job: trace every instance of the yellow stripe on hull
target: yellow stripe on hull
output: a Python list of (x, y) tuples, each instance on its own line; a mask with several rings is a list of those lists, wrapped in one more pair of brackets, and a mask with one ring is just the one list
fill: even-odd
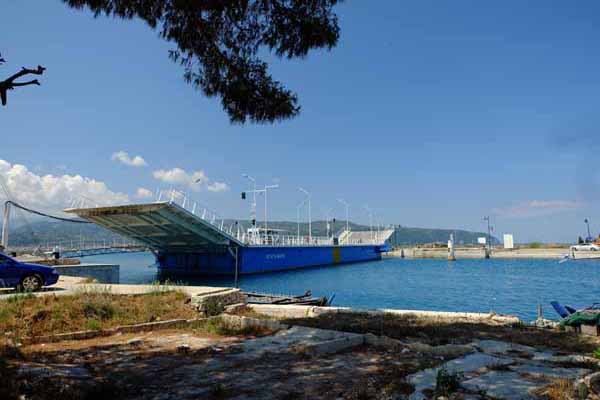
[(334, 247), (333, 250), (333, 262), (334, 264), (338, 264), (341, 263), (341, 248), (339, 247)]

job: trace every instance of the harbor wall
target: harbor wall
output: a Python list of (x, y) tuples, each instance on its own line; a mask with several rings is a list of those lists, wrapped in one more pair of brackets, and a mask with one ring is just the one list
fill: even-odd
[[(521, 259), (560, 259), (570, 252), (569, 247), (559, 247), (555, 248), (526, 248), (508, 249), (498, 248), (492, 250), (491, 258), (512, 259), (510, 258)], [(387, 254), (388, 257), (401, 257), (403, 252), (405, 258), (425, 259), (426, 258), (441, 258), (445, 259), (449, 256), (447, 248), (411, 247), (407, 247), (402, 249), (397, 249)], [(477, 259), (485, 257), (485, 252), (483, 248), (455, 248), (455, 255), (457, 259)], [(576, 254), (577, 258), (599, 258), (600, 254), (581, 254), (584, 252), (580, 252)]]
[(120, 277), (120, 266), (115, 264), (78, 264), (76, 265), (61, 265), (53, 267), (60, 273), (58, 274), (65, 276), (89, 278), (94, 279), (101, 283), (111, 284), (114, 283), (119, 283)]

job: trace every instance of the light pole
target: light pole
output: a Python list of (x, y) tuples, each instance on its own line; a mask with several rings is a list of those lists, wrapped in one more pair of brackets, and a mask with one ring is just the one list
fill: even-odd
[(586, 242), (590, 241), (591, 237), (591, 235), (589, 223), (589, 219), (587, 218), (583, 221), (585, 222), (587, 226), (587, 230), (588, 236), (586, 239)]
[(279, 187), (279, 185), (265, 185), (263, 191), (264, 191), (265, 199), (265, 235), (269, 236), (268, 235), (268, 224), (267, 205), (267, 194), (269, 189), (275, 189)]
[(257, 194), (256, 187), (256, 180), (252, 177), (247, 174), (243, 173), (245, 174), (242, 174), (243, 177), (248, 179), (249, 180), (253, 183), (253, 201), (251, 207), (251, 219), (254, 227), (256, 223), (256, 192)]
[(300, 244), (300, 209), (302, 208), (306, 201), (304, 199), (297, 207), (297, 244)]
[(324, 212), (326, 220), (326, 231), (327, 237), (329, 240), (331, 228), (330, 221), (332, 220), (331, 215), (333, 211), (333, 209), (331, 209), (324, 211)]
[(311, 217), (311, 197), (309, 192), (302, 188), (298, 188), (300, 191), (304, 193), (307, 197), (308, 205), (308, 209), (309, 237), (309, 242), (312, 242), (312, 236)]
[(371, 210), (368, 205), (363, 206), (369, 215), (370, 225), (371, 239), (373, 242), (373, 214)]
[(341, 199), (337, 199), (341, 204), (345, 206), (346, 216), (346, 234), (348, 234), (349, 230), (349, 205), (345, 200)]
[(490, 258), (491, 250), (491, 232), (490, 217), (488, 216), (483, 217), (484, 221), (487, 221), (487, 228), (488, 232), (487, 241), (487, 250), (485, 256), (485, 258)]

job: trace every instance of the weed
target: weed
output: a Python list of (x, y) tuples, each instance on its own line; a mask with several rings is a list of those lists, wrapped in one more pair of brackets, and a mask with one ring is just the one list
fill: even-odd
[(97, 303), (88, 299), (83, 306), (83, 314), (87, 320), (97, 319), (103, 321), (109, 320), (114, 316), (115, 312), (114, 306), (107, 302), (101, 302)]
[(403, 397), (407, 397), (415, 391), (415, 387), (404, 377), (397, 380), (395, 380), (387, 384), (384, 388), (384, 392), (389, 395), (400, 395)]
[(212, 395), (213, 396), (218, 399), (225, 398), (226, 396), (226, 392), (227, 392), (223, 384), (219, 383), (214, 383), (211, 388), (210, 391)]
[(142, 295), (132, 296), (111, 294), (109, 290), (103, 289), (83, 290), (71, 296), (48, 296), (38, 297), (23, 295), (16, 296), (4, 301), (0, 301), (0, 332), (10, 332), (12, 342), (21, 342), (21, 337), (28, 336), (49, 335), (80, 330), (83, 326), (89, 329), (104, 329), (122, 325), (126, 325), (160, 320), (180, 318), (189, 319), (195, 318), (197, 314), (190, 306), (185, 303), (186, 298), (185, 294), (167, 291), (156, 295)]
[(436, 397), (442, 396), (446, 397), (453, 393), (457, 391), (460, 386), (460, 382), (463, 376), (461, 373), (450, 373), (446, 368), (442, 368), (438, 370), (436, 378), (436, 382), (435, 393)]
[(599, 347), (595, 349), (593, 353), (593, 357), (597, 359), (600, 359), (600, 347)]
[(571, 399), (576, 398), (575, 394), (575, 387), (572, 381), (567, 379), (561, 378), (552, 380), (554, 381), (551, 384), (539, 389), (534, 393), (538, 396), (550, 400), (567, 400)]
[(202, 305), (201, 312), (203, 312), (205, 316), (209, 317), (218, 315), (224, 312), (224, 306), (222, 302), (216, 299), (210, 298), (209, 297)]
[(99, 330), (103, 329), (102, 328), (101, 322), (95, 319), (88, 319), (86, 323), (86, 327), (88, 330), (92, 330), (94, 331)]

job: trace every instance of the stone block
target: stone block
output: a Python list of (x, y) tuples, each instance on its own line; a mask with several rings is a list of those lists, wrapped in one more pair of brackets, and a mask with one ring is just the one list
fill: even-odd
[(347, 349), (362, 345), (364, 342), (364, 337), (361, 335), (353, 335), (314, 344), (306, 347), (306, 351), (312, 355), (321, 355), (332, 354), (340, 352)]
[(204, 316), (208, 317), (220, 314), (225, 311), (225, 307), (233, 304), (246, 303), (246, 296), (238, 289), (231, 289), (216, 293), (202, 294), (196, 295), (191, 298), (191, 304)]
[(240, 330), (256, 328), (261, 328), (270, 330), (275, 332), (288, 327), (276, 320), (266, 320), (241, 316), (231, 315), (225, 314), (220, 317), (224, 324), (231, 328)]

